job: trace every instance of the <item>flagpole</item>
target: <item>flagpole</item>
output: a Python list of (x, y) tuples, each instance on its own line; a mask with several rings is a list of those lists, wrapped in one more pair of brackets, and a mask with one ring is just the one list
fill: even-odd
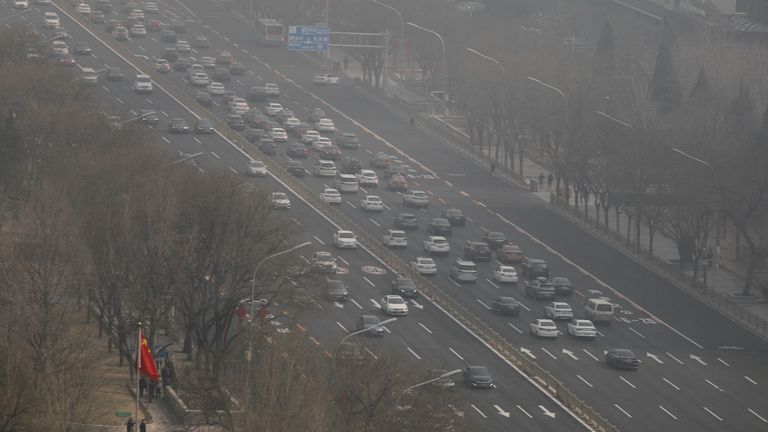
[(138, 324), (138, 338), (136, 356), (136, 394), (135, 417), (137, 423), (139, 420), (139, 414), (140, 387), (140, 383), (141, 355), (142, 333), (142, 325), (140, 321)]

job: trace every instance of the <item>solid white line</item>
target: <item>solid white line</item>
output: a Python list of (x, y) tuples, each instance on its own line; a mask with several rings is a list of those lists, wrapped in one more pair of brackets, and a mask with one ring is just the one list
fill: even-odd
[(419, 322), (418, 323), (419, 327), (420, 326), (426, 331), (430, 334), (432, 334), (432, 331), (423, 324)]
[(724, 390), (708, 379), (706, 379), (704, 380), (712, 386), (719, 391), (723, 392)]
[(533, 416), (530, 414), (524, 409), (519, 405), (516, 405), (517, 408), (527, 416), (531, 419), (533, 419)]
[(378, 358), (367, 346), (365, 349), (374, 359), (378, 360)]
[(705, 406), (702, 408), (710, 414), (717, 419), (722, 422), (724, 420)]
[(592, 358), (594, 360), (599, 362), (600, 360), (595, 356), (591, 353), (585, 349), (582, 349), (582, 351)]
[(715, 358), (724, 365), (730, 367), (730, 364), (726, 362), (720, 358), (718, 357), (719, 358)]
[(381, 225), (377, 222), (371, 218), (369, 218), (370, 221), (378, 227), (381, 227)]
[(220, 159), (222, 158), (215, 153), (216, 152), (210, 151), (211, 154), (215, 157), (219, 159)]
[(490, 307), (482, 301), (480, 299), (476, 299), (476, 301), (482, 305), (484, 307), (489, 310), (492, 308)]
[(368, 279), (365, 277), (363, 277), (364, 280), (372, 286), (375, 287), (376, 285)]
[(663, 378), (661, 379), (672, 387), (679, 391), (680, 389), (679, 387), (674, 384), (669, 380), (667, 378)]
[(632, 416), (625, 410), (620, 406), (618, 404), (614, 404), (615, 407), (623, 413), (629, 418), (632, 418)]
[(470, 406), (484, 418), (487, 418), (487, 416), (473, 404), (470, 404)]
[(507, 324), (517, 331), (519, 334), (523, 334), (523, 331), (518, 328), (510, 322), (507, 323)]
[(684, 365), (684, 363), (673, 355), (668, 352), (666, 352), (666, 354), (677, 362), (681, 365)]
[(633, 332), (639, 336), (644, 339), (646, 339), (646, 337), (632, 328), (630, 327), (629, 326), (629, 330)]
[(577, 374), (576, 376), (583, 382), (591, 388), (594, 386), (585, 379), (584, 378)]
[(761, 416), (751, 409), (747, 409), (747, 411), (748, 411), (757, 417), (761, 420), (766, 423), (768, 423), (768, 420), (767, 420)]
[(363, 308), (360, 304), (353, 299), (350, 298), (350, 301), (360, 309), (362, 310)]
[(336, 257), (346, 265), (348, 266), (350, 265), (348, 261), (346, 261), (342, 256), (338, 256)]
[(341, 323), (337, 321), (336, 323), (345, 333), (349, 333), (349, 332)]
[(625, 377), (620, 376), (619, 378), (627, 384), (634, 389), (636, 389), (636, 386), (624, 378)]
[(678, 418), (670, 412), (667, 409), (660, 405), (658, 405), (659, 408), (671, 417), (676, 420), (678, 420)]
[(546, 349), (547, 348), (541, 347), (542, 352), (543, 351), (551, 357), (551, 358), (556, 360), (558, 358)]
[(407, 350), (412, 354), (419, 360), (423, 359), (414, 351), (409, 347), (407, 347)]
[(449, 351), (450, 351), (455, 355), (461, 360), (464, 360), (464, 358), (460, 355), (452, 348), (449, 347)]
[(744, 376), (745, 379), (751, 383), (755, 385), (759, 384), (758, 383), (748, 376)]
[(316, 236), (313, 235), (313, 236), (321, 245), (325, 245), (325, 243)]

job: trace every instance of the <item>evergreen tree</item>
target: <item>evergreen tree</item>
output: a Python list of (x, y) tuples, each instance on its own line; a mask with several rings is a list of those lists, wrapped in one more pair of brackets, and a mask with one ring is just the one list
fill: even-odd
[(0, 126), (0, 190), (11, 190), (21, 183), (21, 169), (25, 155), (21, 136), (15, 118), (15, 114), (11, 113)]
[(593, 71), (597, 79), (612, 77), (615, 71), (614, 32), (610, 22), (605, 20), (597, 42), (596, 49), (593, 59)]
[(709, 81), (704, 67), (701, 67), (698, 72), (696, 81), (691, 89), (688, 94), (688, 98), (695, 98), (707, 95), (711, 89)]
[(672, 48), (672, 43), (669, 39), (663, 40), (659, 46), (657, 54), (654, 72), (650, 84), (650, 88), (651, 96), (658, 105), (659, 110), (663, 113), (669, 113), (678, 107), (682, 97), (682, 91), (680, 82), (677, 75)]

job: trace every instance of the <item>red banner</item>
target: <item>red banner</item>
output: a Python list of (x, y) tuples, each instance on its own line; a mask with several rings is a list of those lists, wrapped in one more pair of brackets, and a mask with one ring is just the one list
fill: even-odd
[(142, 332), (140, 332), (141, 338), (141, 342), (139, 364), (139, 372), (148, 377), (153, 381), (157, 381), (159, 377), (156, 365), (147, 341)]

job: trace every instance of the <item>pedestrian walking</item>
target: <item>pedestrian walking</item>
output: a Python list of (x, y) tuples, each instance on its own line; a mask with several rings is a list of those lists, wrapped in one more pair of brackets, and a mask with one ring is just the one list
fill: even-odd
[(147, 432), (147, 428), (146, 424), (145, 419), (142, 419), (139, 426), (139, 432)]
[(128, 421), (126, 425), (126, 431), (129, 432), (134, 432), (135, 424), (135, 422), (132, 417), (129, 417)]
[(142, 398), (143, 398), (147, 385), (146, 379), (142, 376), (139, 380), (139, 397)]
[(148, 388), (148, 402), (151, 404), (155, 396), (156, 390), (156, 384), (154, 381), (150, 381)]
[(347, 56), (344, 56), (343, 59), (343, 69), (346, 70), (347, 70), (348, 64), (348, 60)]
[(493, 175), (496, 169), (496, 164), (495, 162), (491, 162), (490, 165), (490, 171), (491, 175)]
[(554, 180), (554, 177), (552, 173), (550, 171), (547, 178), (548, 188), (551, 188)]
[(541, 171), (538, 177), (539, 181), (539, 186), (543, 186), (545, 177), (545, 174), (542, 172)]

